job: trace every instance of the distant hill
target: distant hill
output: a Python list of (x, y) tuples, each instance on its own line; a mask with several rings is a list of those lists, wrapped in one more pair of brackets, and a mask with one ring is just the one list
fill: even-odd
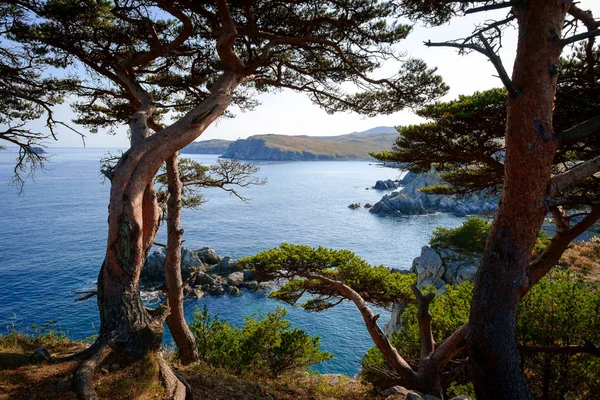
[(231, 143), (222, 157), (227, 158), (235, 158), (243, 160), (305, 161), (324, 160), (371, 160), (370, 152), (390, 149), (393, 141), (397, 136), (397, 132), (392, 128), (394, 132), (380, 133), (367, 131), (338, 136), (312, 136), (260, 135), (251, 136), (247, 139), (241, 139)]
[(395, 127), (391, 126), (378, 126), (380, 127), (371, 128), (371, 129), (359, 132), (354, 132), (351, 134), (370, 134), (389, 133), (393, 133), (397, 134), (397, 131)]
[(208, 140), (193, 142), (180, 151), (181, 153), (188, 154), (221, 154), (225, 153), (228, 147), (233, 141), (218, 139), (211, 139), (213, 140)]

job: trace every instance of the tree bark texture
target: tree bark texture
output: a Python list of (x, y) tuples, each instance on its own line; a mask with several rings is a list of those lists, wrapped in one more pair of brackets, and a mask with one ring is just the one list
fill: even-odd
[(182, 237), (183, 231), (180, 225), (182, 197), (182, 183), (180, 179), (178, 167), (178, 152), (166, 160), (169, 197), (167, 203), (167, 229), (168, 233), (165, 272), (170, 313), (167, 317), (166, 321), (178, 349), (181, 362), (186, 365), (199, 360), (194, 337), (185, 319), (184, 312), (184, 304), (183, 283), (181, 273), (181, 259)]
[(552, 116), (556, 82), (556, 67), (562, 48), (560, 41), (562, 26), (571, 1), (531, 0), (512, 7), (519, 24), (518, 48), (513, 71), (512, 79), (519, 92), (518, 96), (509, 96), (507, 101), (506, 152), (504, 190), (475, 282), (470, 318), (470, 331), (468, 339), (475, 379), (475, 386), (478, 399), (530, 399), (520, 369), (515, 332), (517, 307), (524, 289), (529, 288), (527, 272), (536, 238), (544, 218), (549, 209), (551, 189), (551, 166), (559, 143), (553, 132)]
[[(106, 256), (98, 278), (98, 305), (100, 310), (101, 328), (98, 340), (104, 342), (112, 341), (114, 345), (124, 350), (126, 354), (135, 358), (142, 356), (149, 350), (158, 348), (161, 342), (163, 319), (151, 315), (145, 308), (140, 297), (139, 278), (143, 264), (157, 231), (159, 219), (159, 209), (153, 187), (152, 180), (163, 162), (177, 151), (197, 138), (230, 104), (233, 91), (240, 81), (239, 76), (226, 71), (213, 86), (211, 95), (198, 106), (174, 124), (140, 140), (132, 141), (132, 147), (122, 156), (115, 169), (111, 187), (109, 210), (109, 230)], [(138, 127), (132, 127), (132, 133), (148, 131)], [(144, 125), (148, 118), (138, 118)]]

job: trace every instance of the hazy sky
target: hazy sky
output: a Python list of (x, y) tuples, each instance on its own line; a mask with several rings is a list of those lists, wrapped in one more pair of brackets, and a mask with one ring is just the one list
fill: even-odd
[[(286, 90), (275, 93), (263, 94), (258, 97), (261, 104), (256, 110), (244, 113), (231, 107), (236, 118), (220, 119), (203, 133), (199, 140), (219, 138), (233, 140), (257, 134), (272, 133), (294, 135), (336, 135), (365, 130), (378, 126), (395, 126), (419, 122), (421, 119), (408, 110), (387, 116), (368, 118), (352, 113), (339, 113), (329, 115), (317, 106), (313, 105), (306, 95)], [(397, 45), (398, 49), (406, 52), (407, 56), (424, 59), (430, 67), (437, 67), (439, 73), (450, 87), (450, 91), (442, 100), (452, 100), (460, 94), (470, 94), (477, 90), (482, 90), (502, 86), (494, 68), (484, 55), (477, 53), (462, 56), (457, 53), (456, 49), (439, 47), (427, 48), (422, 42), (429, 40), (435, 42), (468, 36), (473, 31), (475, 24), (482, 22), (482, 18), (491, 19), (503, 19), (506, 15), (506, 9), (495, 12), (482, 13), (455, 19), (448, 25), (435, 28), (427, 28), (417, 25), (407, 39)], [(102, 132), (95, 134), (87, 133), (86, 142), (87, 147), (128, 147), (127, 131), (123, 129), (113, 136)], [(506, 69), (510, 75), (516, 49), (516, 29), (508, 28), (505, 33), (500, 54)], [(51, 146), (70, 147), (82, 147), (81, 139), (76, 135), (64, 130), (60, 133), (58, 142), (47, 143)], [(600, 3), (596, 0), (583, 0), (579, 6), (584, 9), (592, 9), (595, 16), (600, 16)], [(389, 76), (398, 70), (400, 64), (388, 63), (376, 75), (381, 76)], [(62, 105), (57, 112), (57, 116), (67, 120), (73, 118), (68, 105)]]

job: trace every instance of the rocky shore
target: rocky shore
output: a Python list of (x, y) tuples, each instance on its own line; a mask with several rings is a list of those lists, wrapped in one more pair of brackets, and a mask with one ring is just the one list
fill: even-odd
[[(222, 257), (218, 255), (214, 249), (205, 247), (195, 250), (187, 248), (182, 248), (181, 261), (181, 272), (184, 283), (184, 295), (199, 298), (207, 293), (211, 295), (218, 296), (226, 293), (230, 295), (241, 295), (241, 289), (245, 288), (251, 291), (263, 290), (267, 288), (266, 284), (257, 281), (252, 271), (242, 268), (234, 258), (228, 256)], [(159, 248), (148, 256), (142, 269), (140, 281), (145, 290), (166, 290), (165, 272), (166, 248)]]
[(416, 174), (410, 172), (400, 181), (378, 181), (374, 188), (382, 190), (389, 190), (402, 186), (401, 190), (384, 195), (382, 199), (371, 207), (369, 211), (376, 214), (387, 215), (421, 215), (439, 212), (447, 212), (459, 217), (481, 214), (495, 211), (498, 205), (499, 197), (484, 192), (463, 196), (427, 194), (418, 190), (427, 186), (435, 186), (443, 184), (437, 172), (432, 172)]

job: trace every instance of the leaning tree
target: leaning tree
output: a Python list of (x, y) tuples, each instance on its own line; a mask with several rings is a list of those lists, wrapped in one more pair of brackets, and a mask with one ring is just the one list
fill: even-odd
[[(81, 100), (74, 106), (80, 115), (76, 122), (95, 129), (128, 124), (132, 145), (115, 166), (110, 195), (107, 250), (98, 279), (98, 302), (101, 324), (98, 339), (86, 353), (86, 358), (75, 376), (81, 398), (96, 398), (91, 379), (94, 369), (113, 352), (136, 359), (150, 352), (156, 354), (166, 377), (168, 389), (175, 396), (181, 395), (183, 388), (162, 360), (159, 347), (168, 306), (150, 311), (143, 306), (139, 291), (140, 270), (157, 231), (160, 216), (153, 180), (161, 165), (179, 150), (195, 139), (233, 103), (246, 107), (253, 106), (252, 93), (285, 88), (307, 93), (312, 100), (329, 112), (353, 111), (369, 115), (390, 112), (417, 105), (442, 95), (447, 90), (440, 78), (421, 61), (412, 59), (403, 62), (399, 74), (389, 79), (373, 79), (370, 74), (386, 59), (398, 59), (390, 45), (407, 36), (410, 26), (387, 22), (399, 13), (394, 3), (370, 0), (314, 1), (161, 1), (81, 1), (61, 0), (37, 1), (9, 1), (23, 12), (23, 17), (12, 21), (8, 34), (15, 41), (52, 55), (45, 60), (58, 68), (70, 63), (83, 76), (75, 92)], [(357, 92), (345, 93), (339, 85), (352, 82)]]
[[(468, 340), (474, 374), (477, 397), (483, 399), (529, 399), (519, 366), (515, 334), (517, 307), (521, 298), (558, 260), (573, 238), (592, 225), (600, 215), (600, 205), (596, 204), (585, 210), (585, 216), (580, 220), (570, 218), (562, 207), (559, 194), (590, 182), (593, 187), (600, 165), (600, 159), (583, 146), (578, 151), (590, 154), (580, 160), (567, 160), (573, 153), (566, 150), (592, 135), (598, 136), (600, 118), (593, 114), (571, 114), (571, 126), (558, 126), (554, 120), (554, 105), (560, 56), (567, 47), (585, 40), (584, 47), (586, 68), (590, 71), (594, 68), (593, 45), (594, 37), (600, 35), (599, 24), (592, 14), (570, 0), (488, 1), (435, 0), (431, 1), (399, 0), (408, 17), (435, 25), (441, 24), (460, 14), (483, 13), (490, 10), (509, 9), (505, 18), (482, 22), (470, 37), (441, 43), (425, 42), (430, 47), (443, 46), (457, 48), (461, 53), (478, 52), (489, 58), (506, 89), (506, 117), (503, 136), (505, 153), (501, 159), (477, 159), (478, 155), (489, 155), (489, 149), (476, 149), (471, 160), (480, 162), (486, 169), (484, 177), (502, 176), (502, 192), (501, 199), (476, 279), (470, 315)], [(512, 76), (506, 71), (498, 54), (504, 29), (511, 24), (518, 26), (517, 50)], [(545, 217), (551, 211), (559, 229), (541, 257), (532, 264), (530, 259), (537, 235)], [(578, 195), (595, 197), (595, 193), (584, 190)], [(562, 157), (564, 162), (554, 163)]]
[[(368, 332), (374, 344), (394, 370), (394, 381), (408, 388), (443, 398), (441, 375), (446, 365), (466, 347), (465, 337), (468, 327), (464, 326), (454, 332), (441, 343), (435, 343), (432, 328), (432, 316), (428, 309), (435, 296), (433, 292), (423, 294), (417, 287), (415, 274), (406, 274), (391, 270), (384, 266), (372, 266), (348, 250), (333, 250), (320, 247), (316, 249), (306, 246), (283, 243), (279, 248), (268, 250), (240, 260), (241, 264), (252, 269), (260, 280), (285, 280), (284, 284), (270, 296), (293, 305), (302, 300), (301, 306), (307, 311), (321, 311), (333, 308), (345, 300), (352, 302), (361, 314)], [(398, 303), (416, 304), (418, 311), (418, 322), (421, 345), (419, 360), (408, 360), (405, 355), (401, 355), (378, 324), (379, 314), (375, 314), (369, 304), (386, 308)]]

